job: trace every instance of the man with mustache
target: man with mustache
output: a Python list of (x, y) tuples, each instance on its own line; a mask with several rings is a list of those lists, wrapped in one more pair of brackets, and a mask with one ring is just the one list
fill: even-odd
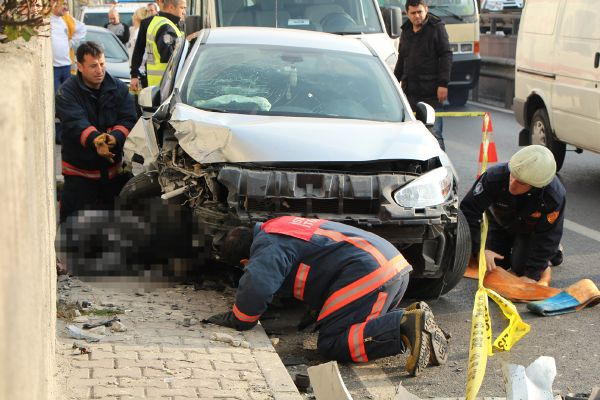
[(60, 222), (64, 222), (67, 217), (83, 209), (112, 209), (114, 199), (130, 176), (122, 170), (122, 162), (123, 146), (126, 138), (136, 121), (136, 113), (133, 100), (125, 83), (106, 73), (104, 52), (101, 46), (94, 42), (89, 41), (81, 44), (76, 53), (78, 73), (67, 80), (60, 88), (56, 95), (56, 111), (61, 123), (63, 134), (62, 157), (62, 170), (64, 182), (60, 206)]

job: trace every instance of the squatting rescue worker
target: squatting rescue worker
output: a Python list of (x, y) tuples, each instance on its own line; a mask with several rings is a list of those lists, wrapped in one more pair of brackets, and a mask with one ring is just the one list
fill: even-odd
[[(424, 0), (407, 0), (405, 5), (408, 20), (402, 25), (402, 29), (398, 52), (398, 59), (394, 72), (414, 112), (418, 102), (425, 102), (440, 111), (448, 95), (448, 85), (450, 78), (452, 59), (448, 36), (444, 23), (436, 16), (428, 12), (428, 8)], [(431, 131), (437, 140), (441, 148), (445, 149), (442, 132), (443, 128), (442, 119), (437, 117)]]
[(471, 189), (462, 201), (460, 207), (469, 222), (472, 240), (472, 252), (476, 259), (480, 246), (480, 223), (484, 212), (488, 214), (489, 228), (486, 244), (485, 256), (488, 272), (499, 266), (508, 269), (525, 280), (535, 280), (542, 284), (549, 285), (551, 276), (550, 262), (557, 253), (562, 235), (566, 197), (566, 190), (556, 175), (556, 163), (550, 150), (541, 145), (531, 145), (520, 150), (512, 156), (509, 162), (492, 166), (478, 178)]
[(78, 69), (77, 75), (70, 78), (61, 86), (56, 96), (56, 112), (61, 122), (63, 133), (62, 156), (62, 172), (65, 177), (60, 206), (60, 221), (64, 222), (67, 216), (86, 208), (111, 208), (114, 198), (130, 176), (122, 171), (122, 151), (125, 140), (136, 121), (136, 113), (133, 100), (126, 84), (106, 73), (104, 52), (101, 46), (94, 42), (84, 42), (78, 47), (76, 56)]
[(404, 310), (397, 307), (407, 287), (412, 268), (394, 246), (379, 236), (351, 226), (325, 220), (287, 216), (273, 219), (251, 228), (234, 228), (225, 238), (222, 252), (228, 262), (245, 264), (245, 272), (241, 279), (232, 311), (210, 317), (208, 322), (243, 330), (253, 328), (267, 308), (276, 292), (293, 297), (309, 305), (318, 315), (316, 322), (319, 330), (318, 349), (326, 357), (344, 362), (366, 362), (373, 359), (399, 354), (410, 348), (406, 369), (414, 377), (431, 362), (435, 366), (447, 360), (447, 339), (435, 322), (430, 308), (423, 302), (415, 303)]
[(140, 82), (140, 73), (139, 71), (143, 61), (144, 51), (146, 54), (146, 66), (147, 82), (148, 86), (159, 86), (164, 72), (175, 47), (178, 38), (182, 37), (183, 33), (179, 26), (182, 22), (187, 6), (186, 0), (164, 0), (160, 5), (161, 10), (157, 15), (147, 18), (141, 22), (137, 38), (132, 57), (130, 74), (131, 78), (130, 86), (134, 90), (139, 90), (144, 82)]

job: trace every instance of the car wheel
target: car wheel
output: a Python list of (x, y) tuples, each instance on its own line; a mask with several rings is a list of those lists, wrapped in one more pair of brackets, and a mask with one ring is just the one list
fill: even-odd
[(137, 175), (130, 179), (123, 187), (119, 195), (119, 204), (122, 206), (128, 207), (132, 205), (137, 201), (143, 199), (160, 197), (161, 189), (158, 179), (158, 172), (153, 171), (151, 172), (145, 172)]
[(471, 251), (471, 237), (469, 227), (466, 218), (463, 213), (459, 209), (455, 244), (455, 248), (446, 252), (442, 265), (442, 270), (446, 272), (441, 278), (421, 278), (411, 279), (405, 297), (423, 299), (437, 298), (439, 296), (447, 293), (457, 285), (463, 276), (468, 264)]
[(547, 112), (545, 108), (540, 108), (534, 112), (530, 125), (531, 144), (537, 144), (545, 146), (553, 153), (556, 163), (557, 171), (560, 170), (563, 165), (566, 151), (566, 144), (560, 141), (554, 137)]
[(448, 100), (451, 106), (461, 106), (465, 105), (468, 99), (469, 94), (469, 90), (467, 89), (459, 89), (451, 88), (453, 89), (449, 89), (448, 96)]

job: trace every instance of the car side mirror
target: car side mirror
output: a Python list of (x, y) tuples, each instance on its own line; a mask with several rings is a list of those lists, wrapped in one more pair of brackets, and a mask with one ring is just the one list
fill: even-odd
[(428, 104), (423, 102), (418, 102), (416, 108), (416, 119), (420, 121), (427, 127), (433, 127), (435, 120), (435, 111), (433, 107)]
[(138, 103), (142, 109), (142, 110), (147, 111), (153, 111), (160, 103), (160, 92), (159, 87), (155, 86), (150, 86), (141, 90), (138, 96)]
[(402, 9), (398, 7), (382, 7), (380, 8), (382, 15), (387, 32), (390, 38), (395, 39), (401, 36), (401, 28), (403, 21), (403, 16)]

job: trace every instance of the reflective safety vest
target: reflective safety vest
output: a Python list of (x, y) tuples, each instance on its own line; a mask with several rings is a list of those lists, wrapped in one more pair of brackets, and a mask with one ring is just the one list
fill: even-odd
[(147, 56), (146, 67), (147, 77), (149, 86), (159, 86), (161, 82), (163, 74), (167, 67), (167, 63), (162, 63), (156, 42), (156, 36), (160, 28), (166, 24), (171, 26), (174, 30), (179, 38), (183, 36), (183, 34), (175, 24), (166, 17), (158, 16), (153, 17), (153, 18), (148, 26), (146, 37), (146, 52)]

